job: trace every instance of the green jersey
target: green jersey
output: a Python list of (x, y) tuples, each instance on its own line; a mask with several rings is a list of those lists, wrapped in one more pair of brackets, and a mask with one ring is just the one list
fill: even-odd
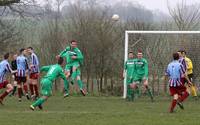
[(143, 76), (147, 78), (148, 78), (148, 63), (146, 59), (142, 58), (143, 59), (135, 59), (135, 70), (136, 76)]
[(44, 66), (40, 69), (41, 73), (42, 71), (46, 71), (47, 73), (43, 78), (50, 80), (52, 82), (58, 78), (59, 77), (60, 77), (64, 80), (64, 84), (65, 90), (69, 89), (65, 87), (69, 86), (67, 85), (68, 83), (65, 75), (62, 68), (59, 64), (54, 64), (56, 65)]
[(125, 64), (124, 69), (125, 69), (127, 74), (127, 78), (133, 78), (134, 74), (134, 69), (135, 71), (134, 66), (134, 62), (135, 64), (134, 59), (128, 59)]
[[(65, 50), (63, 50), (60, 54), (61, 57), (65, 57), (66, 59), (67, 64), (70, 64), (78, 62), (78, 63), (82, 64), (83, 62), (83, 55), (81, 51), (77, 48), (73, 48), (73, 49), (69, 46), (67, 46)], [(78, 58), (74, 59), (70, 58), (73, 56), (76, 56)]]

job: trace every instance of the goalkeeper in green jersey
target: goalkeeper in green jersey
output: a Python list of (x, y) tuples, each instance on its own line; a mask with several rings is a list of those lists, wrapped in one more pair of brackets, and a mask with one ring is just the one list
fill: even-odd
[[(128, 54), (128, 59), (125, 63), (124, 68), (124, 76), (123, 74), (124, 78), (126, 77), (127, 91), (127, 97), (126, 97), (128, 100), (132, 100), (133, 102), (134, 98), (134, 93), (133, 89), (130, 88), (130, 84), (134, 83), (133, 82), (134, 74), (134, 57), (133, 52), (130, 51)], [(126, 76), (125, 75), (126, 73)]]
[[(66, 58), (66, 60), (65, 73), (67, 80), (70, 76), (72, 80), (72, 83), (74, 83), (76, 79), (78, 84), (81, 94), (85, 96), (86, 94), (84, 90), (83, 89), (83, 83), (80, 77), (81, 73), (80, 68), (80, 66), (83, 62), (83, 56), (82, 52), (78, 49), (77, 45), (77, 41), (73, 40), (70, 42), (70, 46), (67, 46), (66, 49), (61, 52), (57, 57), (61, 57)], [(64, 97), (67, 97), (68, 95), (68, 93), (66, 93), (65, 92)]]
[(62, 57), (58, 58), (58, 63), (54, 65), (47, 66), (43, 66), (40, 70), (42, 72), (44, 71), (48, 73), (42, 78), (42, 79), (40, 83), (41, 83), (41, 93), (42, 97), (41, 97), (31, 105), (30, 104), (30, 109), (33, 110), (35, 110), (35, 107), (40, 107), (38, 108), (42, 109), (42, 105), (52, 94), (52, 90), (53, 82), (59, 77), (61, 77), (64, 81), (64, 87), (66, 92), (68, 92), (68, 82), (63, 71), (62, 67), (61, 67), (63, 63), (63, 62), (64, 61)]
[(137, 89), (139, 84), (142, 83), (143, 83), (144, 86), (148, 94), (151, 98), (151, 101), (153, 101), (153, 95), (149, 86), (148, 85), (148, 64), (147, 60), (143, 58), (143, 55), (141, 51), (138, 51), (137, 58), (136, 60), (135, 58), (134, 64), (135, 62), (134, 77), (133, 84), (130, 85), (130, 86), (133, 90)]

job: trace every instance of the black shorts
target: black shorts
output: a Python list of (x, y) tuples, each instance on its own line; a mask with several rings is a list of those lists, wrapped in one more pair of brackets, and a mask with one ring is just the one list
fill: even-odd
[(188, 77), (191, 83), (193, 80), (193, 74), (188, 74)]
[(14, 81), (17, 81), (17, 73), (14, 73)]
[(19, 83), (18, 84), (22, 83), (26, 83), (27, 79), (26, 77), (16, 77), (17, 79), (15, 80)]

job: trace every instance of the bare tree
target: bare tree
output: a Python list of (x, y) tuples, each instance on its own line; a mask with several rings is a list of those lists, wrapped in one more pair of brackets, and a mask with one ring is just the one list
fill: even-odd
[[(34, 0), (23, 0), (19, 1), (15, 0), (7, 0), (5, 3), (4, 6), (0, 6), (0, 37), (1, 35), (0, 39), (1, 47), (2, 47), (1, 51), (7, 51), (5, 50), (9, 48), (8, 46), (15, 46), (15, 47), (21, 43), (22, 42), (26, 40), (24, 40), (23, 31), (27, 29), (27, 25), (25, 23), (29, 23), (28, 25), (32, 25), (34, 19), (42, 12), (40, 7), (38, 6)], [(28, 19), (27, 17), (32, 17)], [(20, 29), (19, 27), (20, 25)]]
[(19, 0), (1, 0), (0, 2), (0, 6), (7, 6), (15, 3), (19, 3), (21, 1)]
[(200, 17), (200, 4), (187, 5), (186, 2), (186, 0), (182, 0), (182, 2), (177, 4), (176, 7), (172, 8), (170, 7), (169, 2), (168, 0), (168, 9), (170, 13), (170, 14), (173, 19), (179, 30), (189, 30), (193, 29), (193, 30), (198, 28), (199, 27)]
[[(200, 4), (187, 5), (187, 1), (185, 0), (183, 0), (179, 3), (173, 8), (170, 7), (168, 3), (168, 7), (170, 14), (179, 30), (199, 30), (200, 18)], [(180, 43), (180, 48), (185, 48), (185, 49), (190, 52), (188, 54), (195, 58), (193, 58), (193, 61), (196, 72), (200, 70), (198, 67), (199, 58), (196, 56), (199, 51), (199, 49), (197, 49), (198, 43), (197, 43), (199, 36), (195, 35), (197, 36), (185, 35), (181, 35), (179, 39)]]

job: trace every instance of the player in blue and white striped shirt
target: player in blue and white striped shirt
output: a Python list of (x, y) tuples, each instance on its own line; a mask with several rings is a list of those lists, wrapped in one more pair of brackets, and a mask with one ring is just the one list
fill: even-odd
[(1, 105), (3, 101), (3, 100), (11, 91), (12, 93), (13, 87), (9, 82), (8, 84), (8, 82), (5, 78), (5, 77), (8, 72), (12, 73), (16, 73), (13, 71), (12, 70), (9, 63), (8, 62), (9, 57), (9, 53), (8, 53), (4, 55), (4, 60), (0, 62), (0, 89), (5, 88), (6, 88), (6, 90), (2, 95), (1, 93), (0, 100)]
[(30, 70), (30, 81), (29, 86), (31, 94), (32, 99), (39, 97), (38, 87), (39, 71), (39, 61), (37, 56), (34, 52), (33, 48), (32, 47), (28, 47), (27, 50), (28, 54), (31, 56), (30, 61), (30, 65), (29, 63), (30, 67), (29, 66)]
[(24, 90), (26, 94), (27, 99), (29, 100), (30, 98), (28, 94), (28, 90), (26, 80), (27, 82), (26, 74), (28, 70), (28, 63), (26, 57), (24, 56), (26, 51), (25, 49), (20, 49), (20, 54), (17, 58), (16, 60), (17, 62), (17, 75), (18, 89), (18, 93), (19, 101), (21, 102), (22, 93), (23, 93), (22, 89), (22, 85), (23, 83)]
[(175, 59), (168, 65), (167, 69), (166, 74), (169, 78), (169, 87), (171, 96), (173, 96), (173, 98), (170, 109), (170, 113), (172, 113), (173, 112), (176, 105), (177, 103), (181, 109), (184, 109), (182, 103), (189, 95), (190, 94), (186, 91), (186, 87), (185, 87), (183, 82), (182, 84), (181, 78), (184, 78), (188, 80), (188, 83), (191, 84), (188, 78), (187, 78), (186, 71), (182, 64), (178, 61), (179, 59), (179, 55), (178, 53), (174, 53), (173, 55), (173, 59)]

